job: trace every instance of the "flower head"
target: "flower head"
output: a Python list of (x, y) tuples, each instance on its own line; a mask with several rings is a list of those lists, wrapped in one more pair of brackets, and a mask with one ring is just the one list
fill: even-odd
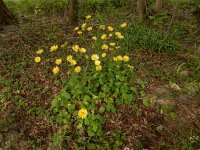
[(115, 43), (110, 43), (110, 46), (115, 46), (117, 44)]
[(82, 31), (78, 31), (77, 34), (81, 35), (83, 32)]
[(76, 65), (77, 62), (73, 59), (70, 61), (69, 61), (71, 65)]
[(75, 67), (74, 71), (77, 73), (79, 73), (81, 71), (81, 67), (80, 66), (76, 66), (78, 67)]
[(90, 30), (91, 32), (93, 28), (92, 27), (88, 27), (87, 29), (88, 33)]
[(54, 73), (52, 74), (57, 74), (60, 70), (58, 66), (54, 67), (52, 71)]
[(83, 30), (84, 30), (87, 24), (85, 23), (83, 23), (81, 27), (82, 29)]
[(41, 54), (45, 51), (42, 49), (40, 49), (36, 51), (36, 54)]
[(60, 65), (62, 63), (62, 59), (56, 59), (55, 62), (55, 64)]
[(87, 19), (91, 19), (91, 15), (87, 15), (86, 18)]
[(107, 54), (106, 53), (102, 53), (102, 56), (103, 58), (106, 57)]
[(75, 31), (79, 30), (79, 27), (75, 27), (74, 29)]
[(110, 32), (109, 37), (112, 37), (114, 35), (111, 33)]
[(97, 66), (101, 64), (102, 63), (98, 60), (95, 60), (95, 65)]
[(39, 57), (35, 57), (34, 60), (37, 64), (38, 63), (41, 61), (41, 58)]
[(68, 55), (66, 59), (68, 59), (66, 60), (70, 62), (72, 59), (73, 61), (73, 59), (72, 55)]
[(104, 33), (101, 37), (101, 39), (106, 39), (107, 37), (106, 33), (105, 35)]
[(99, 29), (104, 30), (105, 30), (105, 25), (101, 25), (100, 24)]
[(78, 112), (78, 117), (82, 119), (86, 118), (88, 114), (88, 113), (87, 109), (83, 108), (81, 108)]
[(54, 45), (50, 47), (50, 51), (53, 52), (51, 51), (56, 51), (58, 49), (58, 45)]
[(96, 38), (98, 37), (94, 36), (91, 38), (95, 41), (98, 39)]
[(84, 48), (80, 48), (79, 52), (80, 51), (82, 53), (86, 53), (86, 49)]
[(108, 31), (113, 31), (115, 29), (111, 26), (108, 26), (107, 30), (108, 28)]
[(101, 47), (102, 50), (108, 50), (109, 48), (107, 44), (103, 44)]
[(91, 57), (92, 60), (98, 60), (99, 58), (98, 54), (93, 54)]
[(77, 45), (73, 45), (72, 48), (73, 51), (78, 52), (79, 48), (79, 46)]
[(127, 23), (123, 23), (120, 25), (121, 28), (125, 28), (127, 25)]
[(99, 66), (96, 66), (96, 71), (101, 71), (102, 70), (102, 66), (101, 65), (97, 65)]
[(126, 62), (130, 61), (129, 60), (129, 58), (126, 54), (124, 57), (123, 55), (123, 60)]

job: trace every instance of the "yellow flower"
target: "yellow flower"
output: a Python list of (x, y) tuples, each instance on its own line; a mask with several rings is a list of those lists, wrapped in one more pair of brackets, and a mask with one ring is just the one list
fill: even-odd
[(78, 73), (81, 71), (81, 67), (80, 66), (76, 66), (78, 67), (75, 67), (75, 72)]
[(115, 43), (110, 43), (110, 46), (115, 46), (117, 44)]
[(123, 59), (123, 58), (120, 54), (118, 57), (117, 55), (117, 60), (120, 61), (124, 60)]
[(99, 58), (98, 54), (93, 54), (91, 57), (92, 60), (98, 60)]
[(106, 57), (107, 54), (106, 53), (102, 53), (102, 56), (103, 58)]
[(85, 23), (84, 24), (83, 23), (81, 27), (82, 29), (83, 30), (84, 30), (87, 24)]
[(52, 71), (54, 73), (52, 74), (57, 74), (60, 70), (58, 66), (54, 67)]
[(127, 25), (127, 23), (123, 23), (120, 25), (121, 28), (125, 28)]
[(55, 62), (55, 64), (60, 65), (62, 63), (62, 59), (56, 59)]
[(87, 19), (91, 19), (91, 15), (87, 15), (86, 18)]
[(113, 31), (115, 29), (111, 26), (108, 26), (108, 31)]
[(107, 35), (105, 34), (104, 33), (101, 37), (101, 39), (106, 39)]
[(34, 60), (37, 64), (38, 63), (41, 61), (41, 58), (39, 57), (35, 57)]
[(98, 39), (96, 38), (98, 37), (94, 36), (91, 38), (96, 41)]
[(73, 45), (72, 48), (73, 51), (78, 52), (79, 48), (79, 46), (77, 45)]
[(87, 109), (83, 108), (81, 108), (78, 112), (78, 117), (82, 119), (86, 118), (88, 114), (88, 113)]
[(109, 48), (107, 44), (103, 44), (101, 47), (102, 50), (108, 50), (108, 48)]
[(83, 32), (82, 31), (78, 31), (77, 34), (81, 35)]
[(105, 30), (105, 25), (101, 25), (100, 24), (99, 29), (104, 30)]
[(76, 31), (79, 30), (79, 27), (77, 27), (73, 29)]
[(96, 71), (101, 71), (102, 70), (102, 66), (101, 65), (97, 65), (99, 66), (96, 66)]
[(77, 62), (73, 59), (70, 61), (69, 61), (71, 65), (76, 65)]
[(113, 57), (113, 60), (116, 61), (117, 61), (117, 57)]
[(117, 49), (121, 48), (121, 46), (116, 46), (118, 47), (114, 47)]
[(121, 36), (121, 33), (119, 32), (115, 32), (116, 37), (117, 36)]
[(80, 52), (82, 53), (86, 53), (86, 49), (84, 48), (80, 48)]
[(98, 66), (102, 63), (98, 60), (95, 60), (95, 65)]
[(41, 54), (45, 51), (42, 49), (40, 49), (36, 51), (36, 54)]
[(129, 65), (127, 66), (131, 69), (133, 69), (135, 68), (131, 65)]
[(68, 59), (66, 60), (70, 62), (72, 59), (73, 61), (73, 59), (72, 55), (68, 55), (66, 59)]
[(127, 62), (129, 61), (129, 58), (126, 54), (124, 57), (123, 55), (123, 60)]
[(113, 49), (114, 48), (110, 48), (108, 49), (112, 51)]
[(90, 31), (92, 31), (92, 27), (88, 27), (87, 29), (88, 33)]
[(112, 33), (111, 34), (110, 32), (109, 37), (112, 37)]
[(56, 51), (58, 49), (58, 45), (54, 45), (50, 47), (50, 51)]

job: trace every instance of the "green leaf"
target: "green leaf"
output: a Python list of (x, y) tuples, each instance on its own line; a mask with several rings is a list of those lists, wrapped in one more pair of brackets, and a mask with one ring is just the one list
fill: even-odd
[(149, 99), (143, 99), (143, 105), (147, 107), (150, 106), (151, 102)]
[(92, 137), (93, 135), (94, 137), (94, 132), (89, 129), (87, 130), (88, 136)]
[(63, 90), (58, 97), (62, 100), (66, 100), (70, 99), (70, 95), (67, 91)]
[(95, 123), (93, 123), (93, 128), (94, 132), (96, 132), (98, 128), (97, 124)]
[(58, 105), (58, 99), (53, 99), (51, 103), (51, 107), (57, 107)]
[(133, 100), (133, 95), (131, 94), (124, 94), (123, 92), (122, 97), (123, 98), (125, 103), (127, 104), (131, 104)]

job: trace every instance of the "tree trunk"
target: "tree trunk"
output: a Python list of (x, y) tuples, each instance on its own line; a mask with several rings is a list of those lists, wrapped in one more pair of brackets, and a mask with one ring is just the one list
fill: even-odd
[(78, 23), (78, 0), (69, 0), (68, 3), (67, 10), (65, 11), (65, 15), (64, 15), (66, 18), (67, 23), (72, 24), (70, 25), (75, 25), (75, 27)]
[(163, 0), (156, 0), (156, 3), (155, 10), (157, 13), (161, 11), (163, 6)]
[(4, 0), (0, 0), (0, 27), (6, 25), (14, 24), (18, 22), (17, 21), (14, 16), (6, 6), (4, 2), (2, 1)]
[(144, 20), (144, 18), (146, 14), (146, 0), (138, 0), (137, 5), (137, 11), (139, 19), (139, 22), (143, 22)]

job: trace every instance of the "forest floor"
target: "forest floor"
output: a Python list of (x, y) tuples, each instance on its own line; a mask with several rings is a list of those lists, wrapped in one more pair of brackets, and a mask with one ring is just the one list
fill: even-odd
[[(195, 52), (194, 42), (199, 44), (199, 37), (197, 33), (190, 43), (185, 37), (180, 42), (182, 48), (171, 55), (156, 52), (153, 50), (137, 50), (133, 48), (134, 53), (130, 56), (138, 79), (144, 87), (144, 94), (141, 98), (152, 100), (152, 105), (147, 107), (141, 104), (137, 110), (127, 105), (119, 106), (118, 111), (114, 114), (108, 114), (112, 120), (104, 126), (110, 130), (120, 130), (127, 136), (122, 147), (129, 149), (186, 149), (190, 148), (192, 149), (200, 149), (200, 57)], [(35, 50), (42, 46), (47, 47), (56, 43), (64, 43), (66, 39), (73, 35), (70, 28), (65, 26), (59, 19), (50, 18), (43, 18), (36, 20), (30, 20), (20, 28), (9, 26), (0, 32), (0, 58), (1, 62), (0, 67), (0, 109), (0, 149), (36, 149), (39, 147), (42, 149), (47, 149), (50, 142), (48, 137), (54, 134), (55, 129), (48, 121), (48, 112), (46, 111), (50, 105), (50, 100), (54, 98), (61, 89), (60, 83), (57, 82), (58, 79), (49, 75), (48, 66), (38, 67), (33, 61)], [(164, 112), (158, 108), (163, 107)], [(135, 102), (141, 103), (140, 99)]]

